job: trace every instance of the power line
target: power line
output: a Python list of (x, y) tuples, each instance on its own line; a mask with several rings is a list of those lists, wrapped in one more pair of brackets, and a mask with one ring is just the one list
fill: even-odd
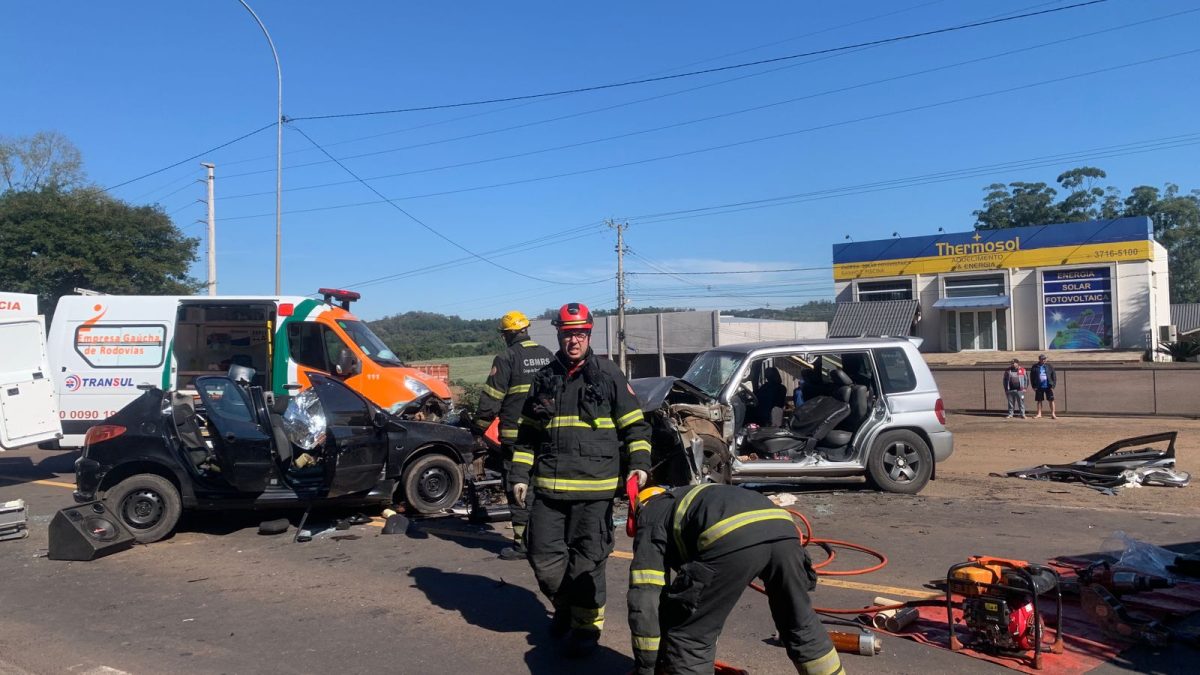
[(766, 198), (624, 217), (626, 219), (644, 224), (658, 224), (702, 217), (796, 204), (805, 202), (941, 183), (1005, 172), (1137, 154), (1187, 147), (1200, 144), (1200, 132), (1098, 148), (1081, 151), (920, 175)]
[(562, 285), (585, 285), (592, 282), (567, 282), (545, 279), (526, 274), (500, 264), (469, 249), (446, 236), (386, 197), (322, 147), (300, 128), (292, 123), (291, 127), (333, 161), (362, 185), (399, 211), (405, 216), (439, 238), (477, 259), (512, 274), (543, 283)]
[(1109, 0), (1089, 0), (1067, 6), (1025, 13), (1013, 16), (986, 20), (836, 47), (681, 73), (539, 93), (453, 103), (385, 110), (303, 116), (292, 118), (299, 121), (360, 117), (437, 110), (527, 100), (610, 89), (684, 78), (798, 59), (808, 57), (910, 40), (935, 35), (943, 34), (1071, 10), (1104, 3)]
[[(990, 91), (833, 122), (805, 128), (711, 146), (613, 164), (548, 175), (483, 185), (378, 200), (296, 210), (288, 213), (304, 213), (351, 208), (359, 206), (449, 195), (539, 182), (560, 178), (576, 176), (676, 159), (819, 131), (915, 112), (991, 97), (1149, 64), (1199, 53), (1200, 49), (1193, 49), (1127, 63)], [(225, 218), (226, 221), (262, 217), (270, 213)]]
[(255, 135), (267, 129), (274, 127), (276, 123), (271, 123), (226, 142), (208, 149), (184, 159), (161, 168), (103, 189), (106, 193), (124, 186), (158, 174), (199, 158)]
[[(1194, 8), (1169, 14), (978, 57), (892, 76), (829, 89), (804, 95), (716, 114), (623, 133), (521, 152), (373, 176), (367, 180), (377, 180), (401, 177), (467, 167), (571, 149), (685, 127), (767, 109), (903, 80), (1032, 51), (1198, 12), (1200, 8)], [(355, 159), (388, 154), (532, 126), (593, 113), (598, 111), (592, 110), (502, 128), (393, 148), (343, 156), (342, 160)], [(350, 184), (355, 181), (333, 181), (290, 188), (286, 191), (303, 191)], [(608, 106), (598, 109), (602, 111), (677, 94), (673, 92), (645, 99)], [(273, 192), (253, 192), (226, 196), (226, 200), (263, 196)], [(330, 163), (325, 160), (293, 165), (287, 168), (300, 168)], [(230, 175), (226, 179), (256, 175), (270, 170), (264, 170)]]
[[(558, 244), (589, 236), (596, 236), (603, 233), (592, 224), (567, 230), (485, 252), (486, 255), (494, 257), (505, 256)], [(432, 264), (424, 267), (353, 283), (337, 285), (341, 288), (359, 289), (370, 286), (438, 271), (471, 262), (476, 262), (476, 259), (470, 256), (463, 257)], [(606, 278), (595, 281), (598, 283), (609, 280)], [(594, 231), (588, 232), (588, 228)]]
[(833, 269), (829, 266), (814, 267), (786, 268), (781, 269), (749, 270), (696, 271), (678, 272), (627, 272), (627, 274), (644, 276), (653, 275), (661, 275), (668, 274), (673, 276), (684, 275), (724, 275), (747, 274), (762, 274), (792, 272), (803, 271), (823, 271)]
[[(753, 77), (821, 60), (817, 58), (813, 61), (769, 70), (655, 96), (556, 117), (539, 120), (519, 125), (485, 131), (391, 150), (395, 151), (460, 140), (532, 126), (610, 110)], [(810, 32), (773, 42), (767, 43), (661, 70), (650, 74), (656, 75), (761, 49), (869, 22), (941, 3), (946, 0), (934, 0), (921, 4), (872, 16)], [(539, 101), (530, 101), (516, 105), (433, 121), (384, 132), (361, 136), (325, 144), (329, 148), (479, 117), (519, 108), (534, 104)], [(257, 157), (222, 162), (226, 166), (230, 166), (268, 159), (275, 159), (275, 155), (263, 155)], [(1058, 3), (1063, 0), (1055, 0), (1022, 8), (1005, 14), (1018, 13), (1025, 10)], [(274, 169), (225, 175), (224, 179), (269, 172)], [(302, 167), (327, 163), (327, 160), (294, 165), (286, 168)], [(285, 154), (300, 154), (312, 152), (312, 148), (286, 151)], [(361, 155), (343, 156), (342, 160), (379, 153), (372, 152)]]

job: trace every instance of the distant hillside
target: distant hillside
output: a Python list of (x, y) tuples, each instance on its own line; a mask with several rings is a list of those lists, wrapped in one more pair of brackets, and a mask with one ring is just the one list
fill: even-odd
[(412, 362), (431, 359), (495, 354), (503, 348), (503, 342), (497, 330), (498, 319), (480, 319), (472, 320), (428, 312), (408, 312), (368, 322), (371, 328), (397, 355), (401, 360)]
[(732, 310), (722, 311), (723, 314), (737, 317), (800, 321), (819, 321), (830, 322), (834, 314), (836, 303), (829, 301), (811, 301), (802, 305), (779, 309), (758, 308), (743, 310)]

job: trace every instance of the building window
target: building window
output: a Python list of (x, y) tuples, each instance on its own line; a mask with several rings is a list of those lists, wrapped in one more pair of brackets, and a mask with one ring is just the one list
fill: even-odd
[(912, 280), (897, 280), (896, 281), (858, 282), (857, 287), (858, 301), (863, 302), (897, 300), (910, 300), (914, 298)]
[(1002, 296), (1006, 294), (1003, 274), (971, 277), (954, 277), (945, 279), (945, 297), (953, 298), (958, 297), (971, 297)]

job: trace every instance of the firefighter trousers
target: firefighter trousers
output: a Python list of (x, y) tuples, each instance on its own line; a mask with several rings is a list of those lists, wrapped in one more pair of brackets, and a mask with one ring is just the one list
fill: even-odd
[(808, 594), (815, 587), (816, 577), (807, 555), (796, 538), (758, 544), (711, 559), (690, 562), (683, 565), (667, 590), (660, 606), (661, 641), (657, 666), (664, 673), (709, 675), (713, 672), (717, 639), (727, 618), (749, 583), (757, 577), (763, 581), (773, 619), (788, 656), (804, 675), (840, 675), (844, 672), (828, 634), (813, 610)]
[(551, 601), (560, 620), (569, 613), (571, 627), (579, 630), (602, 631), (606, 596), (606, 561), (613, 548), (612, 500), (558, 500), (539, 494), (532, 504), (526, 536), (528, 557), (540, 589)]
[[(524, 532), (529, 520), (529, 506), (532, 501), (533, 485), (528, 485), (526, 495), (525, 506), (518, 506), (509, 492), (509, 507), (514, 533), (514, 539), (518, 542), (522, 542)], [(511, 471), (514, 446), (509, 443), (502, 443), (502, 455), (505, 459), (503, 465), (503, 485), (509, 485), (509, 475)]]

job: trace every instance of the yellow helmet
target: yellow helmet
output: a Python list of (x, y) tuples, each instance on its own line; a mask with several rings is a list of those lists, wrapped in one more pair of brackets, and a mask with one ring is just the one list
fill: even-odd
[(638, 494), (637, 498), (639, 507), (643, 505), (650, 499), (655, 496), (666, 492), (666, 488), (659, 486), (650, 486), (641, 490)]
[(526, 316), (522, 312), (513, 310), (501, 317), (499, 330), (503, 332), (518, 331), (523, 330), (529, 327), (530, 322)]

